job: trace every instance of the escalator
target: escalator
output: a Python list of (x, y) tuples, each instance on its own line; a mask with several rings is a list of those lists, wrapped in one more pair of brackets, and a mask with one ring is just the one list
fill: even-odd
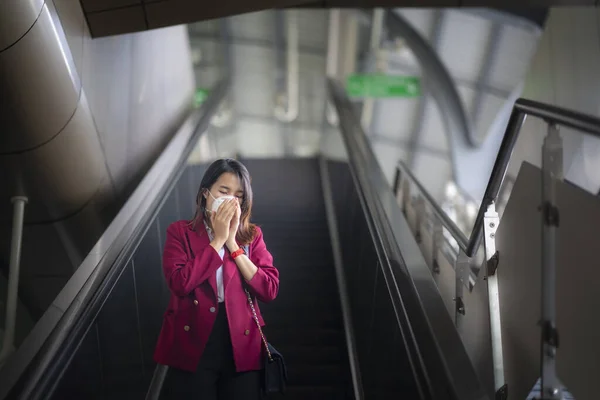
[[(487, 398), (441, 300), (433, 297), (426, 308), (416, 288), (435, 283), (420, 276), (413, 280), (398, 246), (399, 228), (389, 213), (396, 201), (362, 132), (348, 100), (337, 85), (330, 82), (330, 94), (338, 112), (341, 132), (348, 158), (335, 161), (326, 157), (295, 159), (241, 159), (253, 176), (254, 205), (253, 220), (261, 227), (280, 274), (279, 298), (260, 307), (267, 323), (266, 337), (285, 355), (290, 380), (286, 399), (482, 399)], [(145, 212), (123, 223), (123, 230), (110, 245), (99, 264), (107, 270), (102, 276), (92, 272), (47, 337), (39, 338), (26, 363), (25, 349), (13, 364), (21, 369), (5, 380), (6, 367), (0, 372), (0, 383), (10, 382), (0, 399), (156, 399), (165, 373), (151, 359), (170, 295), (162, 276), (161, 257), (165, 229), (172, 221), (192, 218), (196, 189), (208, 162), (218, 154), (203, 151), (204, 162), (188, 155), (202, 146), (215, 151), (206, 127), (227, 89), (223, 85), (206, 104), (195, 121), (194, 134), (169, 150), (180, 161), (172, 162), (153, 198), (144, 198)], [(435, 332), (424, 309), (433, 305), (440, 310)], [(419, 249), (413, 238), (409, 248)]]

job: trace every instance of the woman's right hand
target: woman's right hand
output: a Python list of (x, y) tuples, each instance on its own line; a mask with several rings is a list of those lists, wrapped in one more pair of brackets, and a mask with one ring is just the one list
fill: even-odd
[(222, 203), (217, 210), (217, 211), (210, 214), (212, 229), (214, 234), (214, 238), (211, 244), (218, 251), (223, 247), (229, 236), (230, 223), (236, 211), (237, 200), (233, 199), (229, 199)]

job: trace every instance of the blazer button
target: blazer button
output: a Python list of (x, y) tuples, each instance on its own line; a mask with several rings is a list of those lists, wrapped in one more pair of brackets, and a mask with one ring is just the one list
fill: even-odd
[(198, 305), (198, 300), (195, 300), (193, 301), (194, 305)]
[(216, 310), (216, 308), (214, 307), (210, 307), (209, 311), (212, 313), (214, 313)]
[(245, 330), (244, 334), (247, 336), (249, 335), (250, 331), (249, 330)]
[(186, 326), (185, 324), (184, 329), (186, 332), (190, 330), (190, 328), (187, 324)]

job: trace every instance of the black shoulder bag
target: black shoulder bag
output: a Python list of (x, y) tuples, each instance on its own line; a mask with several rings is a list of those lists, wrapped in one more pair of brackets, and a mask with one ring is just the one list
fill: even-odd
[[(287, 374), (287, 370), (283, 356), (268, 342), (263, 332), (249, 291), (245, 287), (245, 291), (249, 305), (251, 309), (253, 317), (259, 331), (265, 350), (265, 358), (262, 371), (261, 383), (261, 387), (264, 395), (268, 396), (269, 394), (278, 393), (284, 394), (288, 378)], [(246, 254), (249, 254), (249, 248), (246, 246)]]

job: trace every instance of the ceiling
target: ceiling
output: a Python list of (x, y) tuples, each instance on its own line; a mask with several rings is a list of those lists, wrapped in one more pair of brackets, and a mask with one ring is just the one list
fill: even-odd
[[(289, 123), (281, 123), (273, 117), (279, 79), (286, 69), (279, 60), (286, 47), (285, 32), (278, 26), (290, 11), (269, 10), (188, 25), (198, 87), (209, 88), (230, 70), (233, 81), (232, 106), (234, 116), (230, 126), (222, 130), (222, 146), (241, 147), (246, 157), (280, 156), (284, 154), (309, 155), (318, 153), (325, 120), (326, 98), (324, 79), (326, 73), (329, 14), (327, 10), (306, 9), (296, 11), (299, 33), (299, 111), (297, 120)], [(395, 9), (403, 18), (426, 39), (450, 74), (477, 140), (483, 140), (489, 134), (498, 112), (514, 91), (519, 90), (541, 32), (537, 23), (523, 17), (486, 9)], [(357, 18), (356, 45), (353, 55), (357, 72), (421, 77), (424, 87), (422, 96), (415, 98), (390, 98), (373, 100), (371, 118), (363, 118), (363, 125), (369, 136), (384, 171), (391, 181), (399, 158), (408, 163), (427, 188), (439, 199), (443, 198), (446, 185), (453, 177), (453, 168), (444, 121), (431, 94), (436, 88), (427, 86), (428, 80), (415, 56), (405, 42), (385, 29), (377, 51), (370, 45), (371, 25), (370, 15), (346, 10), (345, 18)], [(364, 102), (358, 99), (357, 112), (364, 113)], [(342, 42), (349, 42), (349, 36), (344, 36)], [(283, 35), (281, 42), (274, 39)]]
[(323, 0), (319, 1), (309, 0), (232, 0), (224, 2), (212, 2), (208, 8), (204, 2), (193, 0), (80, 0), (92, 36), (97, 37), (142, 31), (175, 25), (184, 24), (276, 8), (280, 9), (291, 7), (320, 8), (350, 7), (354, 8), (397, 7), (499, 7), (507, 9), (520, 9), (517, 13), (528, 16), (538, 13), (530, 9), (555, 5), (583, 5), (592, 6), (598, 4), (597, 0), (489, 0), (475, 1), (453, 0), (395, 0)]

